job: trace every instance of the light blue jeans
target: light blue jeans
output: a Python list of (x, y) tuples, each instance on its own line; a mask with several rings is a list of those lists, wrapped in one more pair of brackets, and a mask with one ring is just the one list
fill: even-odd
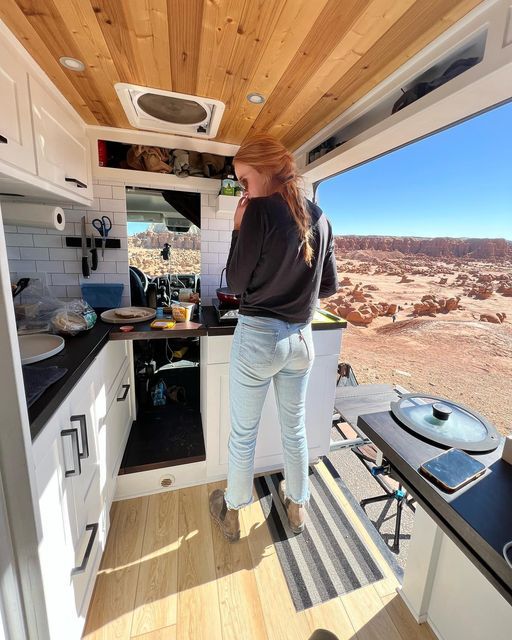
[(308, 380), (314, 357), (311, 324), (288, 323), (279, 319), (241, 315), (234, 333), (230, 363), (230, 402), (231, 428), (229, 440), (228, 477), (225, 499), (229, 509), (239, 509), (251, 503), (256, 442), (261, 414), (270, 382), (273, 381), (281, 432), (284, 460), (284, 474), (286, 481), (286, 497), (298, 504), (304, 504), (309, 498), (308, 473), (308, 453), (305, 424), (305, 400)]

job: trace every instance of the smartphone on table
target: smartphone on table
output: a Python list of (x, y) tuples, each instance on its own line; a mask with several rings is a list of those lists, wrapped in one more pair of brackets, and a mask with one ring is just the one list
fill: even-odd
[(456, 491), (485, 472), (486, 468), (484, 464), (459, 449), (452, 448), (433, 458), (422, 464), (419, 469), (420, 473), (444, 490), (448, 492), (452, 492)]

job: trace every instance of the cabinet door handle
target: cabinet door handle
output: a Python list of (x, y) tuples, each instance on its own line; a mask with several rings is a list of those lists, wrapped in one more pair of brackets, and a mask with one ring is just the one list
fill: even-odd
[(78, 438), (78, 430), (75, 428), (71, 429), (66, 429), (61, 431), (61, 437), (65, 437), (70, 436), (72, 440), (72, 447), (74, 468), (70, 470), (65, 469), (65, 477), (78, 476), (81, 474), (81, 467), (79, 451)]
[(127, 400), (126, 399), (130, 388), (130, 384), (123, 384), (122, 387), (124, 390), (124, 392), (122, 396), (116, 398), (118, 402)]
[(70, 177), (66, 177), (65, 180), (66, 182), (70, 182), (75, 183), (78, 188), (87, 188), (87, 184), (86, 184), (75, 178)]
[(71, 572), (71, 577), (86, 571), (87, 566), (92, 550), (97, 533), (99, 524), (97, 523), (86, 525), (85, 529), (92, 531), (87, 546), (82, 562), (79, 566), (73, 568)]
[(89, 457), (89, 448), (86, 417), (84, 413), (80, 415), (75, 415), (70, 417), (70, 422), (78, 421), (80, 426), (81, 438), (82, 448), (82, 452), (79, 452), (79, 456), (82, 460)]
[(8, 140), (5, 136), (1, 135), (0, 136), (0, 143), (4, 144), (8, 144)]

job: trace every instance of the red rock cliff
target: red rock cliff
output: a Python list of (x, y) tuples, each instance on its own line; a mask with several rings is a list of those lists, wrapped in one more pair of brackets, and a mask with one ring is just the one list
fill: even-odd
[(342, 253), (357, 250), (399, 251), (405, 254), (422, 254), (434, 257), (463, 257), (488, 260), (512, 258), (512, 242), (504, 239), (437, 238), (396, 237), (390, 236), (335, 236), (335, 244), (337, 251)]

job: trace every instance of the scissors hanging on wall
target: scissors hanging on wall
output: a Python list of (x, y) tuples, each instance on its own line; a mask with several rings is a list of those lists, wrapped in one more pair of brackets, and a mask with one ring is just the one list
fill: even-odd
[(94, 228), (98, 231), (102, 239), (102, 245), (101, 243), (102, 251), (102, 258), (104, 255), (104, 250), (107, 238), (110, 231), (112, 227), (112, 223), (111, 219), (107, 216), (102, 216), (101, 219), (97, 218), (92, 220), (92, 224)]

